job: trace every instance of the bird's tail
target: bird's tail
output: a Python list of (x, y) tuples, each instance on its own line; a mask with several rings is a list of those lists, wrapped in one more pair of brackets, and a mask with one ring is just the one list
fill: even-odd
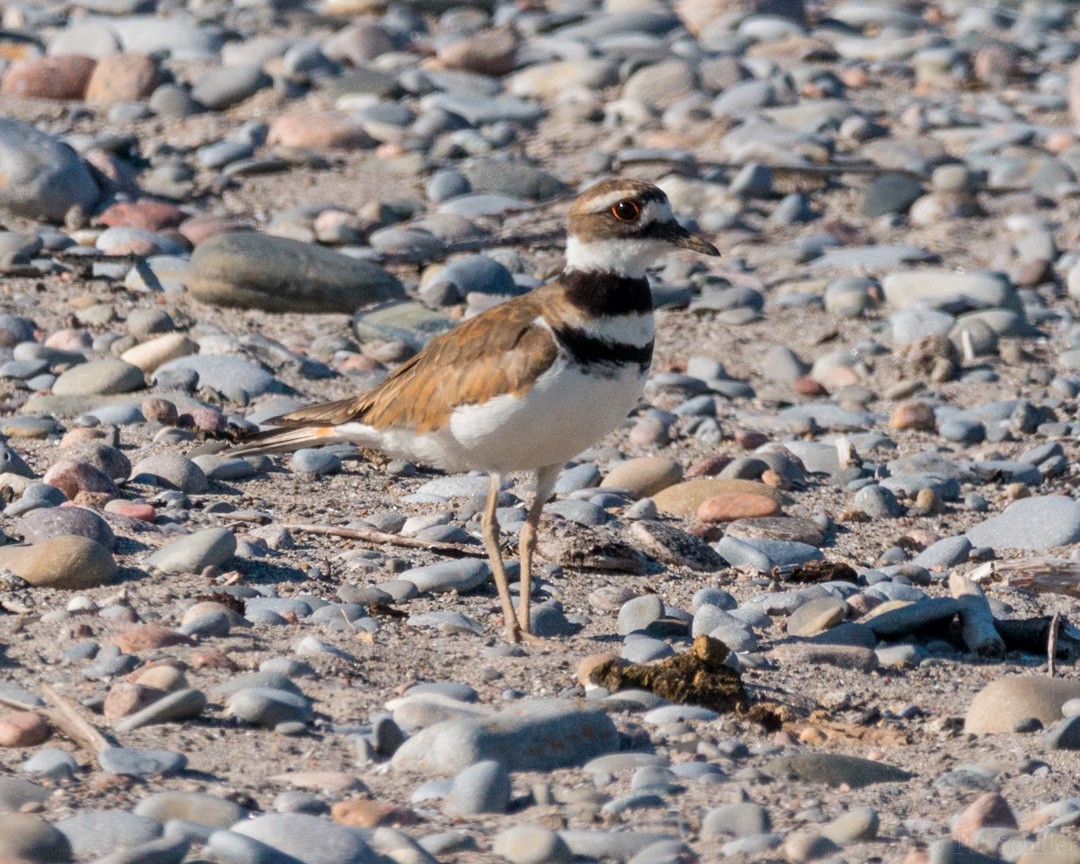
[(296, 427), (274, 428), (257, 432), (244, 437), (227, 451), (229, 456), (266, 455), (287, 453), (306, 448), (323, 446), (349, 440), (338, 433), (334, 426), (298, 426)]

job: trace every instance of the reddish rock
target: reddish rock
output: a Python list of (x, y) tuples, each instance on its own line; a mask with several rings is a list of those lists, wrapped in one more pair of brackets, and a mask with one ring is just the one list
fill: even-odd
[(153, 624), (145, 624), (130, 629), (120, 634), (113, 640), (123, 653), (132, 654), (142, 651), (154, 650), (177, 645), (193, 645), (193, 641), (187, 636), (174, 630)]
[(219, 649), (212, 647), (203, 647), (200, 651), (191, 655), (189, 662), (193, 670), (210, 669), (231, 672), (237, 671), (240, 667)]
[(737, 444), (744, 449), (751, 450), (757, 449), (767, 443), (769, 439), (767, 435), (755, 430), (736, 429), (734, 435), (734, 439)]
[(988, 792), (981, 795), (951, 821), (951, 837), (969, 846), (974, 846), (976, 835), (983, 828), (991, 827), (1018, 828), (1016, 817), (1005, 798), (999, 792)]
[(826, 391), (825, 387), (817, 381), (807, 377), (800, 377), (793, 382), (794, 389), (798, 394), (806, 396), (818, 396), (825, 395)]
[(67, 431), (62, 438), (59, 445), (62, 448), (67, 448), (90, 442), (98, 442), (106, 440), (110, 437), (107, 430), (97, 427), (76, 427)]
[(47, 740), (51, 734), (51, 730), (47, 721), (43, 716), (33, 711), (19, 711), (0, 714), (0, 747), (11, 748), (19, 748), (36, 746)]
[(781, 513), (781, 507), (775, 500), (761, 495), (742, 493), (728, 493), (705, 499), (698, 508), (697, 516), (700, 521), (708, 523), (728, 522), (740, 519), (773, 516)]
[(188, 219), (181, 223), (178, 228), (179, 232), (192, 246), (196, 246), (213, 236), (220, 234), (254, 230), (254, 226), (249, 222), (236, 218), (200, 215)]
[(373, 147), (375, 143), (363, 130), (358, 122), (346, 113), (332, 110), (317, 111), (294, 111), (279, 117), (272, 122), (268, 135), (268, 144), (289, 147), (317, 149), (352, 149)]
[(79, 55), (59, 55), (16, 61), (9, 66), (0, 82), (0, 94), (18, 97), (63, 100), (82, 100), (88, 83), (97, 62), (91, 58)]
[(337, 823), (354, 827), (371, 829), (384, 825), (411, 825), (418, 821), (416, 814), (407, 808), (398, 808), (392, 804), (359, 798), (336, 802), (331, 809), (332, 819)]
[(169, 400), (159, 397), (149, 397), (140, 404), (140, 411), (147, 420), (170, 426), (176, 424), (179, 414), (175, 404)]
[(97, 220), (100, 224), (109, 227), (130, 227), (155, 232), (181, 225), (189, 216), (185, 211), (175, 204), (151, 198), (145, 198), (134, 201), (122, 201), (113, 204), (100, 214)]
[(892, 414), (889, 421), (889, 428), (900, 430), (907, 430), (934, 431), (936, 424), (934, 412), (931, 406), (924, 402), (917, 400), (908, 400), (897, 405)]
[(733, 461), (732, 457), (726, 454), (717, 454), (694, 464), (688, 469), (685, 476), (688, 479), (703, 477), (712, 477), (717, 475)]
[(69, 499), (74, 499), (80, 492), (99, 493), (114, 497), (120, 493), (115, 481), (102, 471), (87, 462), (65, 459), (51, 466), (44, 475), (43, 481), (63, 491)]
[(109, 512), (132, 519), (136, 519), (153, 523), (155, 518), (156, 512), (152, 505), (144, 503), (115, 500), (107, 510)]
[(337, 367), (337, 371), (345, 373), (354, 371), (359, 372), (368, 372), (381, 370), (385, 368), (385, 365), (374, 359), (361, 354), (352, 354), (339, 363)]
[(123, 101), (141, 101), (148, 98), (160, 82), (158, 68), (151, 58), (144, 54), (126, 53), (107, 56), (99, 60), (86, 86), (85, 93), (85, 101), (99, 103), (111, 103)]
[(222, 413), (211, 407), (196, 407), (184, 416), (191, 417), (192, 427), (203, 432), (219, 432), (224, 430), (227, 425), (226, 418)]
[(107, 720), (112, 721), (134, 714), (166, 695), (165, 691), (131, 682), (125, 681), (118, 681), (111, 687), (105, 698), (103, 708), (103, 715)]
[(438, 51), (437, 58), (440, 64), (447, 68), (461, 69), (486, 75), (502, 75), (512, 71), (519, 41), (514, 30), (507, 26), (499, 26), (478, 32), (444, 46)]

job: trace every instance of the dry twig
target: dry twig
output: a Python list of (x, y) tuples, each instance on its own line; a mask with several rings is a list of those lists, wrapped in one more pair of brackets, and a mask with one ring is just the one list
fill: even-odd
[(377, 544), (387, 544), (402, 547), (424, 549), (454, 557), (486, 557), (486, 552), (482, 547), (448, 542), (428, 541), (388, 533), (372, 529), (350, 528), (315, 523), (311, 524), (288, 523), (281, 526), (286, 530), (303, 533), (319, 534), (364, 541)]
[(1057, 642), (1059, 619), (1059, 613), (1055, 612), (1051, 619), (1047, 643), (1048, 671), (1048, 676), (1052, 678), (1056, 676), (1056, 658)]
[(51, 707), (44, 709), (40, 706), (1, 696), (0, 703), (18, 710), (44, 713), (53, 725), (97, 761), (97, 757), (103, 751), (117, 746), (80, 714), (74, 704), (48, 685), (42, 685), (41, 690)]

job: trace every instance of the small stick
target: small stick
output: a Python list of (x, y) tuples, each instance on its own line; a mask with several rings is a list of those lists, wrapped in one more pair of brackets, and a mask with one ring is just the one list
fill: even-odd
[(1059, 619), (1059, 613), (1055, 612), (1051, 619), (1047, 643), (1048, 671), (1048, 676), (1051, 678), (1055, 677), (1056, 671), (1056, 653)]
[(425, 549), (455, 557), (486, 557), (486, 551), (480, 546), (475, 547), (464, 544), (436, 541), (427, 541), (392, 534), (372, 529), (348, 528), (322, 524), (305, 524), (289, 523), (281, 526), (286, 530), (360, 540), (377, 544), (388, 544), (408, 548)]
[(963, 640), (968, 650), (981, 657), (992, 659), (1002, 659), (1006, 652), (1005, 643), (994, 626), (994, 618), (984, 593), (979, 585), (963, 574), (954, 572), (949, 575), (950, 594), (959, 601)]
[(41, 689), (46, 699), (54, 708), (48, 713), (55, 725), (77, 744), (96, 758), (102, 751), (110, 749), (116, 745), (108, 739), (91, 724), (83, 718), (71, 701), (62, 696), (49, 685), (43, 684)]

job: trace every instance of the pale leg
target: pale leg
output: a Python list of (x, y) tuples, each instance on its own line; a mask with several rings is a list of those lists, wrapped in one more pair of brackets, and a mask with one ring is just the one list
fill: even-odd
[(526, 520), (519, 533), (520, 578), (521, 578), (518, 618), (522, 631), (527, 634), (530, 632), (530, 612), (532, 559), (536, 544), (538, 528), (543, 508), (550, 497), (561, 469), (561, 465), (545, 466), (535, 472), (535, 496), (527, 514)]
[(501, 487), (501, 475), (492, 472), (489, 476), (489, 488), (482, 519), (482, 535), (503, 609), (507, 640), (511, 642), (519, 642), (521, 637), (520, 630), (511, 599), (506, 571), (502, 559), (499, 541), (499, 526), (496, 516), (498, 498)]

